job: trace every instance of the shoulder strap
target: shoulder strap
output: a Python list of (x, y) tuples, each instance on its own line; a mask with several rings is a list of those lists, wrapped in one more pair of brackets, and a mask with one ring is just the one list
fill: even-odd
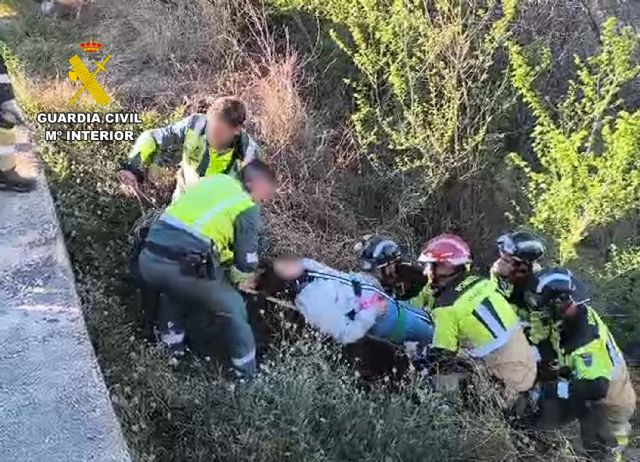
[(384, 298), (391, 301), (395, 301), (394, 299), (382, 290), (375, 286), (367, 283), (364, 283), (354, 278), (348, 278), (332, 274), (312, 271), (308, 271), (307, 274), (312, 277), (320, 279), (332, 280), (340, 282), (345, 285), (353, 287), (354, 293), (357, 297), (361, 296), (363, 288), (364, 289), (372, 291)]
[(242, 162), (244, 158), (244, 151), (243, 134), (241, 134), (236, 136), (233, 143), (233, 147), (232, 156), (229, 162), (224, 171), (225, 174), (228, 174), (233, 168), (236, 163), (238, 164), (238, 171), (240, 170)]

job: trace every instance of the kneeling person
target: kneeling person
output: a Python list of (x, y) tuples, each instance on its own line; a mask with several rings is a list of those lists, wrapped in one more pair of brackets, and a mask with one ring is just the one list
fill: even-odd
[[(410, 300), (419, 295), (426, 285), (426, 280), (420, 265), (404, 257), (399, 247), (394, 241), (387, 237), (379, 235), (366, 235), (354, 246), (360, 270), (364, 273), (377, 279), (386, 293), (398, 300)], [(416, 303), (412, 299), (411, 304), (418, 307)]]
[(294, 257), (281, 257), (265, 268), (258, 278), (257, 291), (269, 294), (281, 293), (295, 303), (297, 309), (303, 316), (308, 324), (343, 344), (354, 343), (368, 334), (399, 344), (414, 341), (427, 344), (431, 341), (433, 329), (430, 319), (420, 310), (414, 309), (407, 304), (397, 302), (384, 292), (376, 279), (366, 275), (340, 272), (313, 260)]
[(142, 278), (154, 289), (163, 293), (158, 315), (161, 340), (177, 353), (183, 352), (185, 334), (181, 319), (184, 307), (193, 306), (226, 316), (230, 325), (227, 332), (232, 364), (242, 373), (251, 374), (255, 369), (255, 341), (248, 321), (244, 300), (232, 284), (245, 285), (258, 266), (258, 236), (261, 230), (260, 203), (269, 199), (275, 193), (275, 177), (267, 165), (257, 159), (243, 168), (240, 181), (228, 175), (215, 175), (203, 179), (186, 190), (151, 227), (139, 258), (139, 268)]
[(536, 377), (536, 363), (533, 351), (524, 334), (517, 315), (512, 307), (498, 291), (495, 282), (470, 273), (470, 265), (472, 261), (469, 245), (457, 235), (443, 234), (429, 241), (418, 259), (425, 265), (425, 270), (434, 299), (433, 314), (435, 330), (432, 346), (445, 352), (457, 353), (460, 348), (467, 347), (471, 356), (483, 360), (490, 374), (504, 383), (508, 400), (515, 402), (519, 394), (532, 388)]
[(545, 421), (551, 415), (561, 422), (579, 418), (583, 445), (595, 460), (606, 460), (623, 461), (622, 453), (628, 443), (631, 430), (630, 420), (635, 411), (636, 396), (624, 358), (611, 333), (594, 309), (577, 298), (581, 293), (570, 271), (561, 269), (550, 269), (539, 273), (535, 288), (541, 305), (548, 307), (554, 319), (560, 321), (558, 352), (563, 378), (542, 385), (543, 398), (541, 402), (542, 424), (556, 423)]

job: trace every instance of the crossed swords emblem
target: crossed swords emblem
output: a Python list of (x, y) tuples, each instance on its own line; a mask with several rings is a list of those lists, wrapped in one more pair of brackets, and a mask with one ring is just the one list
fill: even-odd
[(96, 78), (97, 74), (101, 71), (106, 72), (106, 64), (110, 59), (112, 55), (108, 55), (103, 61), (96, 63), (97, 67), (93, 73), (87, 68), (78, 55), (75, 55), (69, 59), (72, 69), (69, 73), (69, 78), (73, 81), (80, 80), (82, 87), (77, 91), (69, 102), (69, 106), (73, 105), (85, 90), (93, 97), (95, 101), (103, 106), (105, 106), (111, 102), (111, 99), (98, 82)]

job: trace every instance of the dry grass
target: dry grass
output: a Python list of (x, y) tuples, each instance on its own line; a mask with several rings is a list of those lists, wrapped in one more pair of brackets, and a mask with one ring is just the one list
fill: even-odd
[[(95, 102), (90, 95), (86, 92), (78, 99), (72, 108), (68, 108), (67, 104), (78, 90), (79, 86), (69, 80), (40, 80), (30, 82), (30, 87), (29, 92), (34, 95), (38, 95), (37, 98), (29, 98), (36, 104), (35, 109), (41, 112), (54, 112), (62, 110), (72, 110), (78, 112), (89, 112), (95, 110)], [(106, 87), (105, 91), (110, 91)]]
[(238, 40), (232, 9), (234, 1), (226, 0), (201, 0), (170, 2), (155, 0), (134, 0), (126, 2), (119, 0), (103, 0), (95, 5), (96, 36), (111, 48), (113, 70), (108, 79), (130, 101), (148, 101), (169, 106), (207, 86), (222, 70), (233, 66), (235, 44)]
[(0, 18), (3, 19), (9, 19), (13, 18), (17, 15), (17, 11), (13, 4), (3, 3), (1, 4), (0, 5)]
[(282, 59), (269, 64), (266, 76), (257, 79), (246, 93), (246, 99), (250, 101), (255, 100), (254, 121), (261, 138), (265, 140), (272, 149), (272, 156), (276, 157), (284, 151), (292, 149), (300, 138), (305, 135), (306, 127), (308, 120), (305, 106), (300, 96), (298, 85), (301, 70), (296, 54), (290, 54)]

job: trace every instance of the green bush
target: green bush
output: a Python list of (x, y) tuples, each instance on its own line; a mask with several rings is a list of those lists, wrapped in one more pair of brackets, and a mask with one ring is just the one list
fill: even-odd
[(533, 134), (533, 143), (538, 165), (529, 165), (519, 156), (514, 154), (511, 159), (525, 171), (528, 180), (527, 191), (531, 209), (530, 223), (538, 230), (553, 238), (558, 248), (558, 259), (563, 263), (576, 258), (576, 246), (596, 227), (605, 227), (623, 218), (636, 207), (640, 196), (640, 111), (628, 112), (622, 109), (622, 102), (618, 95), (621, 88), (640, 74), (640, 66), (633, 60), (638, 44), (638, 37), (629, 26), (617, 29), (615, 19), (608, 19), (602, 30), (602, 46), (599, 53), (584, 60), (576, 57), (576, 78), (570, 81), (568, 92), (556, 108), (548, 107), (544, 97), (535, 88), (535, 81), (539, 71), (528, 62), (521, 47), (512, 42), (510, 48), (512, 83), (536, 118)]
[(622, 249), (613, 246), (608, 263), (601, 266), (590, 267), (587, 274), (594, 285), (594, 302), (596, 307), (603, 311), (607, 321), (615, 330), (617, 340), (623, 346), (630, 341), (637, 341), (640, 336), (640, 311), (637, 307), (637, 302), (640, 298), (640, 247), (634, 246)]
[(361, 143), (366, 147), (382, 142), (392, 149), (392, 157), (373, 155), (373, 161), (390, 161), (394, 170), (417, 172), (422, 180), (423, 191), (433, 192), (447, 180), (453, 178), (464, 179), (479, 170), (486, 150), (487, 135), (493, 121), (509, 102), (504, 96), (508, 89), (505, 76), (500, 70), (496, 73), (495, 57), (509, 35), (509, 27), (516, 14), (517, 0), (455, 1), (389, 0), (385, 1), (367, 0), (272, 0), (280, 8), (298, 8), (318, 14), (333, 24), (332, 37), (351, 58), (360, 76), (351, 83), (354, 91), (355, 111), (351, 116)]

